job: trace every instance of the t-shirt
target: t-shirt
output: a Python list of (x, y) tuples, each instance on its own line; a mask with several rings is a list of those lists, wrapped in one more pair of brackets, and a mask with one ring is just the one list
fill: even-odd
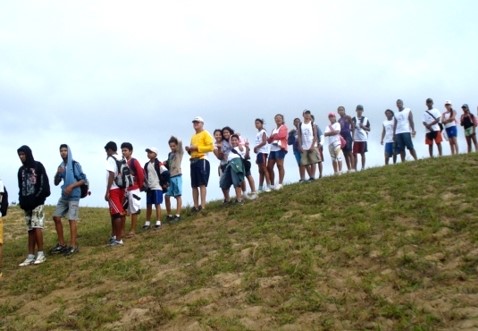
[(387, 120), (383, 121), (383, 127), (385, 131), (384, 142), (386, 143), (390, 143), (394, 141), (393, 136), (394, 119), (390, 120)]
[(146, 181), (148, 189), (153, 190), (162, 190), (160, 183), (160, 180), (155, 168), (154, 163), (155, 165), (155, 161), (154, 160), (147, 163), (147, 172)]
[(341, 126), (339, 122), (336, 122), (333, 124), (328, 125), (325, 129), (325, 133), (327, 133), (338, 130), (340, 132), (336, 134), (331, 136), (326, 136), (329, 147), (331, 145), (340, 145), (340, 134)]
[(396, 121), (397, 120), (395, 133), (397, 134), (404, 133), (410, 133), (410, 130), (409, 115), (412, 109), (408, 108), (404, 108), (403, 110), (396, 112), (394, 116)]
[[(120, 158), (117, 153), (112, 156), (109, 156), (106, 161), (106, 179), (108, 183), (109, 176), (109, 172), (113, 172), (115, 176), (116, 177), (118, 173), (118, 170), (115, 158), (119, 160), (120, 160)], [(114, 180), (112, 185), (110, 189), (119, 189)]]
[[(438, 119), (440, 120), (441, 116), (441, 114), (439, 110), (435, 108), (430, 109), (432, 110), (428, 110), (423, 113), (423, 122), (429, 124)], [(438, 123), (437, 123), (433, 125), (432, 126), (430, 131), (427, 127), (426, 129), (426, 132), (435, 131), (440, 131), (440, 129)]]
[(365, 129), (360, 128), (360, 124), (369, 127), (370, 125), (369, 121), (368, 121), (367, 117), (363, 116), (360, 118), (355, 117), (354, 116), (353, 121), (355, 124), (354, 136), (353, 137), (354, 141), (367, 141), (368, 135), (367, 131), (363, 130)]
[[(262, 143), (264, 134), (266, 135), (266, 139), (267, 139), (267, 132), (263, 129), (256, 134), (256, 135), (254, 143), (254, 147), (255, 147)], [(269, 152), (269, 145), (266, 140), (266, 143), (266, 144), (259, 148), (260, 149), (256, 152), (259, 154), (259, 153), (263, 153), (268, 154)]]
[(301, 123), (300, 132), (301, 130), (301, 146), (303, 150), (307, 150), (311, 148), (312, 146), (313, 141), (314, 137), (314, 132), (312, 124), (312, 122), (308, 122), (310, 123)]
[(191, 153), (191, 158), (198, 158), (205, 159), (207, 158), (207, 154), (208, 152), (212, 152), (214, 149), (214, 141), (212, 137), (208, 131), (204, 130), (202, 131), (194, 134), (191, 139), (191, 145), (196, 146), (197, 146), (198, 150)]
[(228, 156), (228, 161), (230, 161), (236, 158), (245, 158), (246, 150), (246, 148), (244, 147), (242, 147), (243, 150), (241, 151), (239, 146), (235, 147), (231, 147), (237, 152), (235, 153), (231, 150)]
[[(455, 120), (451, 122), (449, 122), (445, 124), (445, 128), (449, 128), (457, 125), (456, 120), (456, 118), (455, 116)], [(443, 116), (444, 120), (448, 120), (451, 116), (451, 113), (447, 111), (445, 111), (442, 116)], [(455, 112), (453, 109), (452, 112)], [(456, 116), (456, 114), (454, 115)]]
[(176, 176), (182, 174), (182, 172), (181, 165), (184, 152), (184, 150), (182, 146), (182, 141), (178, 140), (177, 148), (176, 152), (170, 152), (168, 155), (168, 164), (170, 175), (171, 177)]

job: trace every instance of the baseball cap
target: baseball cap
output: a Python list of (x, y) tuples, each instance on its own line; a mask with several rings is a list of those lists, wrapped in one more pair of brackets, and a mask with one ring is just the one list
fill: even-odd
[(469, 108), (467, 104), (463, 104), (461, 108)]
[(356, 106), (356, 110), (362, 110), (363, 112), (364, 108), (362, 104), (361, 106), (360, 104)]
[(191, 121), (194, 122), (199, 122), (204, 123), (204, 121), (202, 117), (198, 116), (197, 116)]
[(110, 141), (105, 145), (104, 149), (106, 150), (111, 149), (109, 150), (117, 151), (117, 146), (115, 142), (111, 141)]
[(431, 98), (427, 98), (426, 101), (426, 103), (431, 103), (429, 102), (433, 103), (433, 99)]
[(145, 151), (148, 152), (152, 152), (156, 154), (156, 155), (160, 154), (158, 153), (158, 149), (154, 147), (149, 147), (151, 148), (146, 148)]
[(444, 104), (447, 105), (452, 105), (452, 102), (450, 100), (446, 100)]
[(329, 119), (331, 117), (336, 117), (336, 114), (332, 112), (328, 114)]

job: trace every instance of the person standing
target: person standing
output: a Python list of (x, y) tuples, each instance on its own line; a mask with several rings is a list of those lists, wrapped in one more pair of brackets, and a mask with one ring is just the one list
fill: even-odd
[[(59, 254), (72, 255), (79, 251), (77, 240), (77, 226), (79, 218), (79, 202), (81, 195), (81, 191), (80, 186), (86, 183), (87, 179), (82, 170), (80, 163), (74, 160), (69, 146), (65, 144), (61, 144), (59, 150), (62, 161), (57, 170), (54, 180), (55, 187), (63, 181), (61, 188), (61, 196), (57, 203), (53, 218), (58, 239), (58, 243), (50, 250), (50, 254)], [(68, 217), (70, 232), (70, 246), (66, 245), (63, 232), (62, 217)]]
[[(281, 113), (274, 116), (276, 127), (272, 132), (267, 141), (271, 144), (269, 158), (267, 168), (270, 176), (271, 184), (275, 190), (280, 190), (283, 186), (283, 182), (285, 174), (284, 164), (284, 160), (287, 153), (287, 146), (288, 130), (284, 121), (284, 117)], [(277, 164), (279, 179), (278, 184), (274, 185), (275, 179), (274, 172), (274, 168)]]
[(383, 122), (383, 128), (381, 138), (381, 145), (384, 145), (384, 149), (385, 165), (388, 165), (391, 157), (395, 165), (397, 157), (396, 151), (395, 144), (393, 137), (394, 116), (394, 112), (388, 108), (385, 112), (386, 118)]
[(361, 105), (357, 105), (356, 110), (356, 116), (352, 120), (354, 125), (353, 136), (354, 140), (353, 147), (354, 169), (357, 172), (358, 161), (357, 154), (361, 154), (361, 169), (365, 169), (366, 159), (365, 153), (368, 151), (367, 146), (368, 133), (370, 132), (370, 123), (367, 117), (363, 116), (364, 107)]
[(192, 212), (198, 212), (205, 209), (206, 205), (207, 188), (210, 172), (210, 165), (206, 155), (214, 150), (214, 142), (210, 133), (204, 129), (204, 121), (202, 117), (197, 116), (192, 121), (195, 132), (190, 141), (190, 145), (185, 147), (185, 149), (190, 156), (190, 167), (191, 183), (193, 199), (193, 205)]
[(122, 237), (122, 231), (123, 233), (122, 224), (124, 223), (125, 215), (123, 204), (125, 197), (125, 189), (120, 187), (114, 182), (119, 173), (117, 162), (119, 156), (117, 153), (117, 144), (111, 140), (104, 147), (107, 156), (106, 163), (106, 178), (107, 182), (106, 186), (105, 199), (108, 203), (111, 220), (112, 231), (112, 235), (109, 242), (109, 246), (120, 246), (124, 244)]
[(441, 144), (442, 140), (442, 136), (439, 124), (441, 118), (441, 114), (439, 110), (433, 107), (434, 102), (431, 98), (427, 98), (426, 101), (427, 111), (426, 109), (423, 115), (423, 124), (426, 130), (426, 134), (425, 141), (429, 148), (429, 155), (432, 159), (433, 155), (433, 141), (437, 146), (439, 156), (442, 156), (442, 148)]
[(336, 117), (335, 113), (329, 113), (328, 117), (330, 121), (330, 125), (325, 128), (324, 135), (327, 138), (329, 151), (332, 161), (333, 168), (334, 172), (334, 175), (340, 175), (342, 170), (342, 157), (343, 151), (341, 147), (340, 136), (341, 129), (340, 127), (340, 123), (336, 121)]
[[(318, 151), (316, 146), (318, 141), (317, 134), (317, 130), (312, 120), (310, 109), (303, 112), (303, 122), (299, 126), (298, 143), (301, 154), (301, 161), (299, 166), (306, 170), (301, 170), (301, 174), (307, 172), (309, 176), (309, 181), (313, 181), (315, 179), (316, 165), (319, 161), (319, 156)], [(301, 182), (305, 180), (305, 178), (301, 178)]]
[[(180, 221), (181, 217), (182, 201), (182, 170), (181, 166), (182, 160), (184, 153), (182, 142), (181, 140), (174, 136), (171, 136), (168, 142), (170, 149), (168, 156), (167, 165), (170, 175), (170, 184), (167, 191), (165, 195), (165, 202), (167, 214), (167, 219), (171, 222), (176, 222)], [(174, 216), (172, 215), (171, 206), (171, 197), (174, 197), (176, 200), (176, 212)]]
[(341, 127), (341, 133), (340, 131), (341, 136), (345, 139), (346, 143), (345, 147), (342, 149), (346, 165), (349, 172), (355, 171), (355, 165), (354, 156), (352, 152), (353, 144), (353, 140), (352, 133), (355, 128), (351, 116), (347, 115), (344, 106), (339, 106), (337, 110), (340, 117), (338, 121)]
[(142, 228), (146, 230), (151, 227), (152, 209), (153, 205), (155, 206), (156, 218), (155, 229), (159, 229), (161, 226), (161, 204), (163, 201), (163, 195), (166, 188), (165, 186), (163, 191), (163, 186), (160, 179), (167, 173), (169, 177), (168, 169), (164, 165), (158, 158), (158, 149), (154, 147), (150, 147), (145, 150), (147, 152), (147, 156), (149, 160), (144, 166), (145, 180), (145, 184), (147, 200), (146, 221)]
[[(3, 275), (1, 269), (2, 269), (3, 261), (3, 241), (4, 237), (3, 232), (3, 216), (1, 210), (0, 212), (0, 279), (1, 279)], [(5, 196), (5, 188), (2, 180), (0, 178), (0, 206)]]
[(299, 174), (300, 182), (304, 181), (305, 175), (305, 170), (301, 165), (301, 154), (298, 143), (299, 143), (298, 138), (299, 131), (299, 127), (301, 123), (301, 121), (299, 118), (295, 118), (293, 122), (294, 128), (288, 132), (288, 136), (287, 141), (288, 145), (292, 145), (293, 151), (294, 156), (299, 170)]
[(401, 99), (397, 99), (396, 103), (398, 111), (394, 116), (394, 139), (396, 143), (397, 153), (400, 152), (401, 160), (403, 162), (405, 162), (405, 147), (408, 149), (414, 160), (417, 160), (417, 157), (412, 140), (412, 137), (415, 137), (416, 133), (414, 125), (413, 115), (410, 108), (405, 108)]
[[(122, 154), (126, 161), (134, 177), (134, 180), (132, 185), (126, 189), (126, 208), (127, 215), (130, 215), (131, 221), (130, 229), (126, 237), (130, 238), (135, 236), (138, 218), (139, 213), (140, 215), (141, 201), (141, 195), (140, 193), (143, 188), (144, 184), (144, 174), (143, 169), (141, 165), (138, 160), (132, 157), (133, 152), (133, 148), (132, 144), (128, 142), (121, 143)], [(125, 232), (125, 223), (126, 217), (122, 219), (122, 234), (126, 233)]]
[[(254, 145), (254, 153), (256, 153), (256, 163), (258, 168), (259, 176), (259, 192), (270, 192), (270, 181), (269, 174), (267, 170), (267, 160), (269, 152), (269, 145), (267, 142), (267, 133), (264, 127), (264, 120), (257, 118), (255, 121), (255, 126), (258, 131), (255, 138)], [(266, 184), (264, 187), (264, 180)]]
[[(19, 266), (28, 266), (34, 264), (40, 264), (46, 261), (46, 258), (43, 249), (44, 206), (45, 200), (50, 194), (49, 180), (45, 168), (41, 162), (35, 161), (31, 150), (28, 146), (24, 145), (16, 150), (22, 165), (18, 171), (19, 202), (20, 206), (24, 211), (24, 217), (28, 232), (28, 256)], [(35, 258), (35, 249), (37, 249), (37, 253)]]
[(453, 108), (450, 100), (445, 101), (445, 106), (446, 110), (442, 113), (441, 117), (441, 121), (444, 125), (450, 146), (451, 152), (452, 155), (456, 155), (459, 151), (457, 137), (457, 125), (456, 116), (457, 116), (456, 112)]
[(471, 112), (467, 104), (463, 104), (462, 109), (464, 113), (461, 116), (460, 123), (464, 128), (465, 136), (467, 144), (467, 149), (468, 153), (472, 153), (472, 142), (474, 146), (476, 152), (478, 149), (476, 134), (476, 123), (475, 116)]

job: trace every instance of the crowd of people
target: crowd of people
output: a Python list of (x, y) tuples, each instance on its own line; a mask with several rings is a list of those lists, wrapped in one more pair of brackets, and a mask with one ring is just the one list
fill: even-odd
[[(146, 220), (142, 226), (144, 230), (161, 228), (163, 221), (174, 223), (181, 221), (182, 201), (182, 164), (184, 152), (188, 152), (193, 203), (191, 213), (197, 213), (206, 210), (208, 184), (211, 170), (208, 154), (212, 152), (219, 162), (217, 171), (225, 205), (233, 204), (242, 205), (245, 199), (256, 199), (259, 193), (282, 189), (285, 176), (284, 160), (290, 145), (296, 161), (301, 182), (312, 181), (323, 176), (324, 146), (328, 148), (335, 176), (342, 174), (344, 162), (347, 171), (352, 172), (365, 168), (368, 149), (367, 141), (371, 126), (362, 105), (357, 105), (353, 116), (347, 114), (343, 106), (328, 114), (329, 123), (322, 129), (316, 124), (311, 110), (304, 110), (301, 118), (294, 118), (293, 128), (289, 130), (281, 113), (274, 116), (275, 127), (268, 133), (264, 127), (264, 120), (259, 118), (254, 121), (257, 132), (252, 146), (248, 140), (229, 126), (214, 130), (212, 135), (204, 128), (204, 119), (198, 115), (192, 121), (194, 133), (185, 148), (181, 140), (173, 135), (168, 142), (170, 149), (167, 160), (161, 162), (158, 158), (158, 149), (154, 147), (145, 148), (149, 160), (142, 166), (133, 156), (133, 145), (128, 142), (121, 143), (121, 157), (115, 142), (110, 141), (104, 147), (107, 158), (105, 167), (107, 176), (105, 194), (111, 218), (110, 246), (120, 246), (124, 244), (123, 239), (134, 237), (137, 231), (142, 192), (146, 193)], [(43, 246), (44, 204), (50, 193), (49, 179), (42, 163), (34, 159), (31, 149), (24, 145), (16, 150), (22, 165), (18, 171), (19, 205), (23, 210), (28, 233), (28, 256), (19, 266), (26, 266), (43, 263), (46, 259)], [(54, 186), (62, 184), (60, 196), (53, 215), (58, 241), (49, 254), (73, 255), (79, 251), (77, 239), (80, 200), (82, 196), (82, 189), (88, 182), (80, 164), (73, 157), (68, 145), (62, 144), (59, 149), (61, 160), (54, 177)], [(425, 102), (427, 107), (422, 116), (422, 123), (426, 131), (425, 138), (430, 157), (434, 157), (434, 146), (437, 146), (438, 155), (442, 155), (442, 141), (448, 140), (452, 156), (458, 153), (458, 126), (463, 126), (468, 152), (477, 151), (476, 128), (478, 124), (477, 117), (472, 114), (467, 104), (461, 105), (462, 113), (458, 114), (450, 101), (445, 101), (443, 113), (434, 107), (433, 99), (429, 98)], [(384, 164), (396, 163), (398, 155), (404, 163), (407, 151), (416, 160), (417, 156), (412, 139), (416, 134), (414, 117), (410, 108), (405, 107), (400, 98), (396, 102), (397, 110), (386, 109), (381, 132), (381, 143), (384, 147)], [(69, 220), (70, 239), (68, 244), (63, 233), (62, 217)], [(251, 172), (251, 159), (256, 163), (258, 172), (258, 188)], [(3, 241), (3, 222), (0, 213), (0, 266)], [(127, 214), (131, 219), (129, 231), (125, 231)], [(164, 200), (166, 215), (162, 221), (161, 208)], [(3, 196), (4, 186), (0, 179), (0, 202)], [(230, 195), (231, 185), (235, 194), (234, 201)], [(173, 211), (171, 198), (175, 199), (176, 207)], [(247, 184), (251, 190), (247, 194)]]

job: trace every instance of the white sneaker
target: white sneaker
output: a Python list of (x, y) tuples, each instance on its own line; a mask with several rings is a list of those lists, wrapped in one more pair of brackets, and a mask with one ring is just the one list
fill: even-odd
[(251, 192), (248, 196), (248, 197), (250, 200), (254, 200), (257, 199), (258, 195), (257, 192)]
[(282, 184), (279, 184), (275, 185), (274, 189), (276, 190), (280, 190), (284, 187), (283, 186)]
[(264, 190), (264, 192), (268, 192), (266, 193), (271, 192), (271, 189), (268, 185)]
[(34, 260), (33, 264), (37, 265), (42, 263), (46, 261), (46, 258), (44, 254), (40, 255), (39, 254), (35, 260)]
[(18, 265), (21, 267), (28, 266), (33, 264), (35, 261), (35, 257), (27, 257), (23, 262)]

